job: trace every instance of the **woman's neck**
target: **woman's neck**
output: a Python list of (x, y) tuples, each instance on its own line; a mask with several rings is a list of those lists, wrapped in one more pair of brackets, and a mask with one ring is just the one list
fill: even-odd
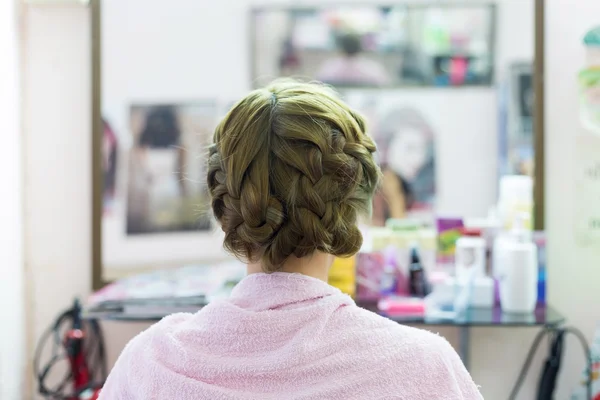
[[(333, 262), (335, 257), (332, 255), (320, 252), (317, 251), (311, 255), (304, 257), (298, 258), (294, 256), (290, 256), (279, 271), (289, 273), (298, 273), (322, 280), (327, 283), (328, 279), (329, 270)], [(259, 273), (264, 272), (259, 261), (258, 263), (249, 263), (247, 267), (248, 274)]]

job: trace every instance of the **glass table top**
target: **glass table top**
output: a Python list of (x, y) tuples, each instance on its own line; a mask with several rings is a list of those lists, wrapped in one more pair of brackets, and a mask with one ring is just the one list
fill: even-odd
[[(357, 305), (401, 324), (428, 325), (461, 326), (501, 327), (556, 326), (564, 323), (565, 318), (552, 307), (543, 305), (538, 306), (533, 313), (521, 314), (511, 314), (505, 313), (498, 307), (487, 309), (471, 309), (456, 318), (433, 318), (421, 316), (411, 316), (396, 314), (388, 314), (378, 310), (376, 304), (362, 304)], [(133, 314), (123, 312), (105, 313), (87, 313), (84, 318), (89, 319), (156, 322), (171, 313), (180, 312), (172, 309), (169, 313), (155, 312), (148, 310), (148, 312), (140, 312)], [(179, 311), (183, 312), (192, 312), (196, 311), (188, 308)]]
[(399, 323), (412, 324), (438, 325), (453, 326), (470, 326), (499, 327), (520, 326), (524, 327), (531, 326), (556, 326), (564, 323), (565, 317), (550, 306), (539, 305), (533, 313), (517, 314), (504, 313), (499, 306), (487, 309), (483, 308), (479, 309), (476, 308), (467, 310), (464, 314), (454, 318), (433, 318), (421, 316), (409, 316), (398, 314), (390, 314), (379, 311), (375, 305), (361, 305), (365, 308), (376, 313)]

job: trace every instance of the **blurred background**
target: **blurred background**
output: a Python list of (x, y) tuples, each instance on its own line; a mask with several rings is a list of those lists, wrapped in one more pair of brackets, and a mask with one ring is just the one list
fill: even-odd
[[(361, 221), (368, 232), (376, 232), (393, 219), (434, 228), (440, 219), (484, 220), (499, 203), (503, 175), (529, 177), (528, 230), (544, 233), (545, 248), (545, 301), (591, 340), (600, 319), (600, 201), (597, 174), (600, 157), (595, 70), (600, 42), (586, 34), (600, 24), (600, 3), (594, 0), (546, 1), (543, 22), (536, 39), (536, 18), (541, 0), (374, 2), (302, 2), (237, 0), (225, 3), (188, 0), (6, 1), (0, 2), (0, 108), (3, 144), (0, 148), (0, 181), (3, 185), (0, 213), (0, 301), (0, 399), (40, 399), (33, 365), (34, 351), (42, 334), (77, 296), (84, 301), (112, 280), (160, 270), (228, 261), (208, 210), (204, 174), (205, 148), (217, 123), (240, 96), (277, 78), (289, 76), (332, 84), (344, 100), (364, 114), (379, 150), (377, 157), (384, 172), (384, 184), (373, 205), (372, 219)], [(476, 327), (470, 331), (470, 371), (487, 399), (507, 399), (537, 330)], [(580, 386), (585, 361), (576, 341), (569, 338), (555, 398), (566, 399)], [(121, 323), (103, 322), (109, 366), (129, 339), (149, 324), (145, 322)], [(539, 374), (547, 353), (545, 346), (536, 356), (519, 398), (535, 398)], [(458, 346), (458, 332), (451, 327), (430, 327)], [(543, 82), (543, 91), (536, 92), (536, 78)]]

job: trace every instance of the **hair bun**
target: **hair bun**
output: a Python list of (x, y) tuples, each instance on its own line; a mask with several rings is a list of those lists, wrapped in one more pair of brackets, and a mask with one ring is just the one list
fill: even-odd
[(209, 149), (208, 172), (207, 176), (213, 211), (225, 234), (224, 247), (244, 261), (260, 261), (264, 270), (270, 272), (280, 269), (290, 256), (303, 257), (319, 251), (338, 256), (349, 256), (359, 251), (362, 243), (362, 236), (357, 226), (357, 215), (369, 211), (373, 193), (379, 181), (380, 172), (373, 158), (375, 144), (365, 133), (365, 120), (333, 95), (329, 90), (318, 85), (293, 82), (279, 82), (266, 89), (256, 90), (236, 104), (215, 130), (214, 143)]
[(276, 198), (271, 198), (265, 214), (265, 220), (260, 222), (261, 223), (251, 225), (246, 220), (237, 227), (236, 230), (237, 235), (243, 240), (253, 243), (258, 247), (262, 247), (276, 234), (283, 224), (285, 217), (282, 204)]

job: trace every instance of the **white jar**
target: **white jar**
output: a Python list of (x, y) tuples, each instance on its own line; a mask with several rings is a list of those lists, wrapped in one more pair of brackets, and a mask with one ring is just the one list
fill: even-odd
[(458, 281), (463, 281), (468, 279), (474, 274), (473, 279), (481, 278), (485, 276), (486, 256), (486, 240), (480, 236), (480, 230), (463, 230), (463, 236), (458, 239), (456, 243), (455, 262), (456, 269), (455, 274)]
[(538, 273), (537, 250), (536, 246), (531, 242), (525, 242), (505, 240), (500, 248), (500, 253), (497, 259), (501, 266), (499, 273), (499, 287), (501, 308), (504, 312), (511, 313), (532, 313), (535, 309), (538, 295), (537, 291), (538, 285)]

